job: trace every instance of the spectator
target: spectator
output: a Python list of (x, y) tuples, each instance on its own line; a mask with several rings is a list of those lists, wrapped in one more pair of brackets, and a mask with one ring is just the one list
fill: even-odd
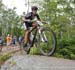
[(11, 42), (11, 36), (8, 34), (6, 38), (7, 47), (8, 46), (10, 46)]
[(2, 51), (3, 41), (1, 37), (0, 38), (0, 53)]
[(12, 37), (12, 44), (15, 45), (15, 39), (16, 38)]
[(23, 38), (22, 36), (19, 36), (18, 41), (20, 48), (21, 50), (21, 45)]
[(3, 44), (4, 42), (4, 39), (1, 35), (0, 38), (0, 44), (4, 45)]

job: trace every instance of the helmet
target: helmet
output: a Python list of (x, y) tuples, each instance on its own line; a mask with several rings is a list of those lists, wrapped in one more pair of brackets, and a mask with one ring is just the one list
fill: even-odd
[(32, 6), (32, 8), (30, 9), (34, 10), (38, 10), (37, 6)]

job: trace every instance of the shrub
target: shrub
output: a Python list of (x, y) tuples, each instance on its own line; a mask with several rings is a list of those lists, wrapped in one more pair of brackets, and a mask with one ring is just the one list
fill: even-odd
[(33, 47), (32, 49), (31, 47), (30, 54), (34, 54), (39, 55), (40, 53), (39, 49), (35, 47)]
[(5, 62), (5, 61), (11, 57), (11, 54), (6, 54), (1, 56), (0, 57), (0, 65)]

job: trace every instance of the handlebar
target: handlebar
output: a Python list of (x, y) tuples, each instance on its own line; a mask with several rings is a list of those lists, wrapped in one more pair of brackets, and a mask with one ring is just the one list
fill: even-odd
[[(26, 22), (32, 23), (33, 22), (37, 22), (40, 20), (27, 20)], [(41, 23), (46, 24), (48, 23), (45, 21), (40, 21)]]

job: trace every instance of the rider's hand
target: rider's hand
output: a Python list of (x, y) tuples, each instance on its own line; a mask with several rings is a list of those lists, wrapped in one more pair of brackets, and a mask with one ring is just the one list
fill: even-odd
[(32, 24), (33, 28), (34, 27), (38, 25), (35, 23)]
[(36, 22), (37, 20), (38, 19), (33, 19), (32, 22)]
[(23, 22), (31, 22), (31, 20), (29, 19), (25, 19), (25, 17), (22, 18)]
[(31, 20), (29, 19), (27, 19), (26, 22), (31, 22)]

